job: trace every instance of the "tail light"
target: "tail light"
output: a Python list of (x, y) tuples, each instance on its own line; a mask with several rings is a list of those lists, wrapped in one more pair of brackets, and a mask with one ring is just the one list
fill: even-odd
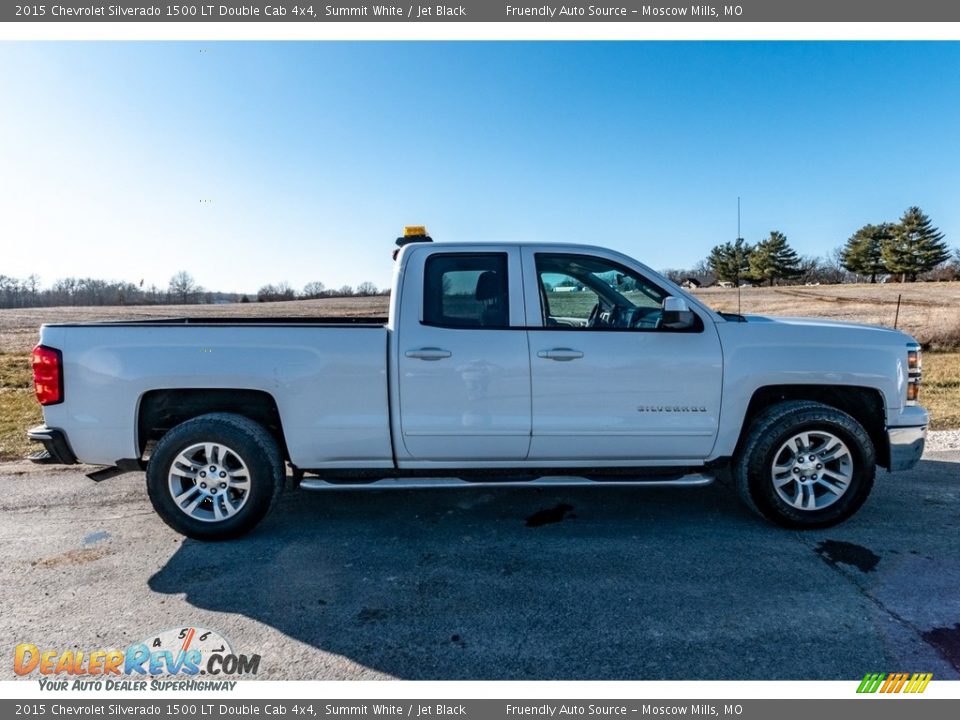
[(908, 378), (906, 392), (906, 401), (910, 404), (915, 404), (918, 402), (920, 387), (922, 376), (922, 356), (920, 346), (916, 344), (908, 344), (907, 360)]
[(44, 406), (56, 404), (63, 402), (63, 388), (62, 355), (59, 350), (40, 345), (32, 351), (32, 363), (35, 394), (39, 403)]

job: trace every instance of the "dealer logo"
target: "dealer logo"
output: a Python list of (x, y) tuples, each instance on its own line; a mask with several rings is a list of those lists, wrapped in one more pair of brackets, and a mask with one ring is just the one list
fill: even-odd
[[(261, 656), (236, 653), (227, 639), (217, 631), (195, 626), (168, 629), (153, 634), (123, 650), (112, 649), (74, 650), (43, 649), (32, 643), (19, 643), (14, 650), (14, 672), (21, 677), (38, 672), (45, 687), (55, 677), (112, 678), (118, 676), (149, 678), (160, 676), (223, 676), (256, 675), (259, 669)], [(67, 689), (65, 680), (61, 687), (52, 687), (48, 689)]]
[(856, 693), (881, 693), (885, 694), (902, 693), (916, 694), (923, 693), (932, 678), (932, 673), (867, 673), (857, 689)]

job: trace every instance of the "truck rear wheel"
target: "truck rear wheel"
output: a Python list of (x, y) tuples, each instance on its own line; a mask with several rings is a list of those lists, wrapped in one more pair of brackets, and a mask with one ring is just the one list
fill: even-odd
[(148, 493), (155, 510), (170, 527), (186, 536), (201, 540), (217, 540), (233, 538), (248, 532), (266, 516), (281, 494), (285, 478), (282, 456), (275, 440), (262, 426), (240, 415), (217, 413), (200, 416), (181, 423), (165, 434), (157, 444), (148, 463), (146, 474)]
[(864, 503), (872, 488), (876, 470), (875, 448), (867, 432), (853, 417), (833, 407), (809, 401), (787, 401), (770, 407), (758, 415), (749, 426), (734, 460), (733, 475), (742, 499), (748, 506), (771, 522), (789, 528), (819, 528), (837, 524), (854, 514)]

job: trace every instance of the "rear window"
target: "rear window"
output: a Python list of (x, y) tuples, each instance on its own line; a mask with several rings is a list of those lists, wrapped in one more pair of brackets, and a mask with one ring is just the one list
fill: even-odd
[(505, 328), (509, 326), (508, 271), (507, 256), (504, 252), (483, 254), (434, 254), (427, 259), (425, 269), (424, 304), (423, 323), (431, 325), (460, 328)]

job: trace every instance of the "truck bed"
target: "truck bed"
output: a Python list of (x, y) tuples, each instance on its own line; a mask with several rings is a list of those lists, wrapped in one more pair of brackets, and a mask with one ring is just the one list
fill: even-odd
[(185, 325), (196, 326), (312, 326), (316, 325), (352, 327), (383, 327), (388, 321), (387, 316), (377, 317), (316, 316), (298, 317), (225, 317), (192, 317), (99, 321), (64, 323), (47, 323), (47, 327), (101, 327), (122, 326), (126, 327), (147, 326), (181, 326)]
[(142, 438), (138, 437), (138, 413), (158, 393), (180, 390), (255, 391), (267, 395), (275, 402), (290, 460), (301, 467), (392, 467), (387, 378), (388, 333), (383, 318), (243, 318), (221, 317), (156, 319), (43, 325), (40, 342), (63, 351), (64, 402), (46, 407), (45, 418), (50, 427), (70, 428), (69, 437), (79, 461), (97, 464), (114, 464), (118, 459), (139, 457)]

